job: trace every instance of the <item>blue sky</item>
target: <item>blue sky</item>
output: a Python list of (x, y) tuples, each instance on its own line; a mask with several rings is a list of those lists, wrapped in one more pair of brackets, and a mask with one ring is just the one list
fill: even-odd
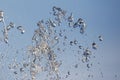
[[(119, 6), (120, 1), (118, 0), (73, 0), (68, 0), (70, 1), (64, 0), (36, 0), (32, 1), (28, 0), (11, 0), (13, 1), (0, 0), (0, 10), (3, 10), (5, 13), (5, 17), (6, 23), (10, 23), (8, 22), (12, 21), (17, 25), (24, 25), (24, 26), (26, 30), (26, 34), (22, 35), (18, 33), (15, 33), (19, 35), (14, 35), (14, 33), (13, 32), (10, 36), (12, 37), (10, 39), (11, 43), (9, 44), (15, 44), (13, 45), (17, 48), (25, 47), (31, 43), (31, 38), (35, 29), (37, 28), (36, 25), (37, 22), (42, 19), (48, 19), (50, 16), (49, 12), (50, 12), (53, 6), (57, 6), (63, 8), (61, 9), (67, 10), (68, 13), (72, 13), (71, 12), (75, 15), (75, 19), (76, 18), (80, 17), (84, 19), (87, 24), (87, 28), (86, 32), (88, 36), (89, 34), (89, 38), (86, 38), (88, 42), (91, 41), (97, 41), (98, 34), (99, 35), (103, 35), (104, 40), (103, 42), (99, 42), (99, 47), (95, 54), (97, 58), (95, 58), (95, 61), (92, 61), (96, 64), (91, 71), (86, 72), (88, 71), (83, 67), (79, 67), (83, 69), (82, 71), (81, 69), (80, 75), (81, 79), (78, 78), (73, 75), (71, 78), (74, 80), (88, 80), (85, 75), (89, 72), (93, 73), (95, 76), (92, 80), (97, 80), (95, 79), (102, 80), (119, 80), (120, 78), (120, 68), (119, 70), (120, 64), (120, 52), (120, 45), (119, 40), (120, 42), (120, 35), (119, 37), (120, 31), (120, 4)], [(104, 74), (104, 77), (102, 79), (99, 75), (101, 74), (98, 74), (99, 70)], [(79, 36), (78, 32), (73, 35), (75, 36)], [(97, 62), (100, 62), (100, 65), (97, 64)], [(117, 78), (115, 78), (115, 75), (117, 75)], [(72, 72), (74, 73), (74, 68)], [(69, 59), (65, 59), (66, 61)], [(64, 69), (66, 69), (65, 66)], [(13, 42), (12, 40), (13, 37)], [(83, 75), (82, 73), (83, 71)]]

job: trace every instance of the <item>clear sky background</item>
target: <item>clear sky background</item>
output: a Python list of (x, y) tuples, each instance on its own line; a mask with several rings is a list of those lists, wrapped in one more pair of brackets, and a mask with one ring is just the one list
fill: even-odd
[[(21, 48), (22, 46), (24, 47), (30, 44), (31, 42), (31, 38), (35, 29), (37, 28), (36, 25), (37, 22), (42, 19), (48, 19), (50, 16), (49, 12), (50, 12), (53, 6), (57, 6), (60, 7), (65, 10), (69, 13), (73, 12), (73, 13), (75, 16), (75, 18), (80, 17), (84, 19), (86, 21), (87, 25), (87, 29), (86, 31), (89, 36), (88, 42), (90, 40), (97, 40), (98, 35), (103, 35), (104, 40), (102, 41), (104, 42), (99, 42), (99, 47), (95, 54), (97, 58), (94, 61), (96, 64), (91, 71), (90, 70), (89, 73), (95, 74), (93, 79), (90, 78), (90, 79), (85, 76), (86, 74), (89, 72), (88, 71), (84, 70), (79, 71), (80, 77), (76, 77), (75, 75), (71, 75), (71, 79), (73, 80), (116, 80), (120, 80), (120, 55), (120, 8), (120, 1), (118, 0), (13, 0), (9, 1), (5, 0), (0, 0), (0, 10), (3, 10), (5, 13), (5, 17), (6, 23), (9, 23), (11, 21), (15, 23), (17, 25), (23, 25), (25, 28), (26, 32), (27, 33), (22, 36), (21, 34), (15, 33), (11, 34), (10, 36), (11, 36), (10, 40), (11, 40), (10, 44), (14, 44), (15, 48)], [(102, 78), (100, 74), (101, 72), (103, 73), (103, 77)], [(80, 36), (77, 33), (73, 35), (76, 36)], [(1, 72), (0, 75), (0, 80), (2, 80), (1, 77)], [(97, 62), (101, 62), (100, 63), (98, 66)], [(86, 69), (83, 67), (78, 67), (84, 69)], [(0, 29), (2, 29), (2, 26), (0, 26)], [(19, 34), (15, 36), (14, 34)], [(74, 72), (76, 70), (73, 70), (73, 74)], [(64, 80), (68, 80), (70, 79), (66, 79)], [(13, 42), (12, 40), (13, 37)], [(72, 61), (71, 59), (70, 62)], [(117, 78), (116, 76), (117, 74)]]

